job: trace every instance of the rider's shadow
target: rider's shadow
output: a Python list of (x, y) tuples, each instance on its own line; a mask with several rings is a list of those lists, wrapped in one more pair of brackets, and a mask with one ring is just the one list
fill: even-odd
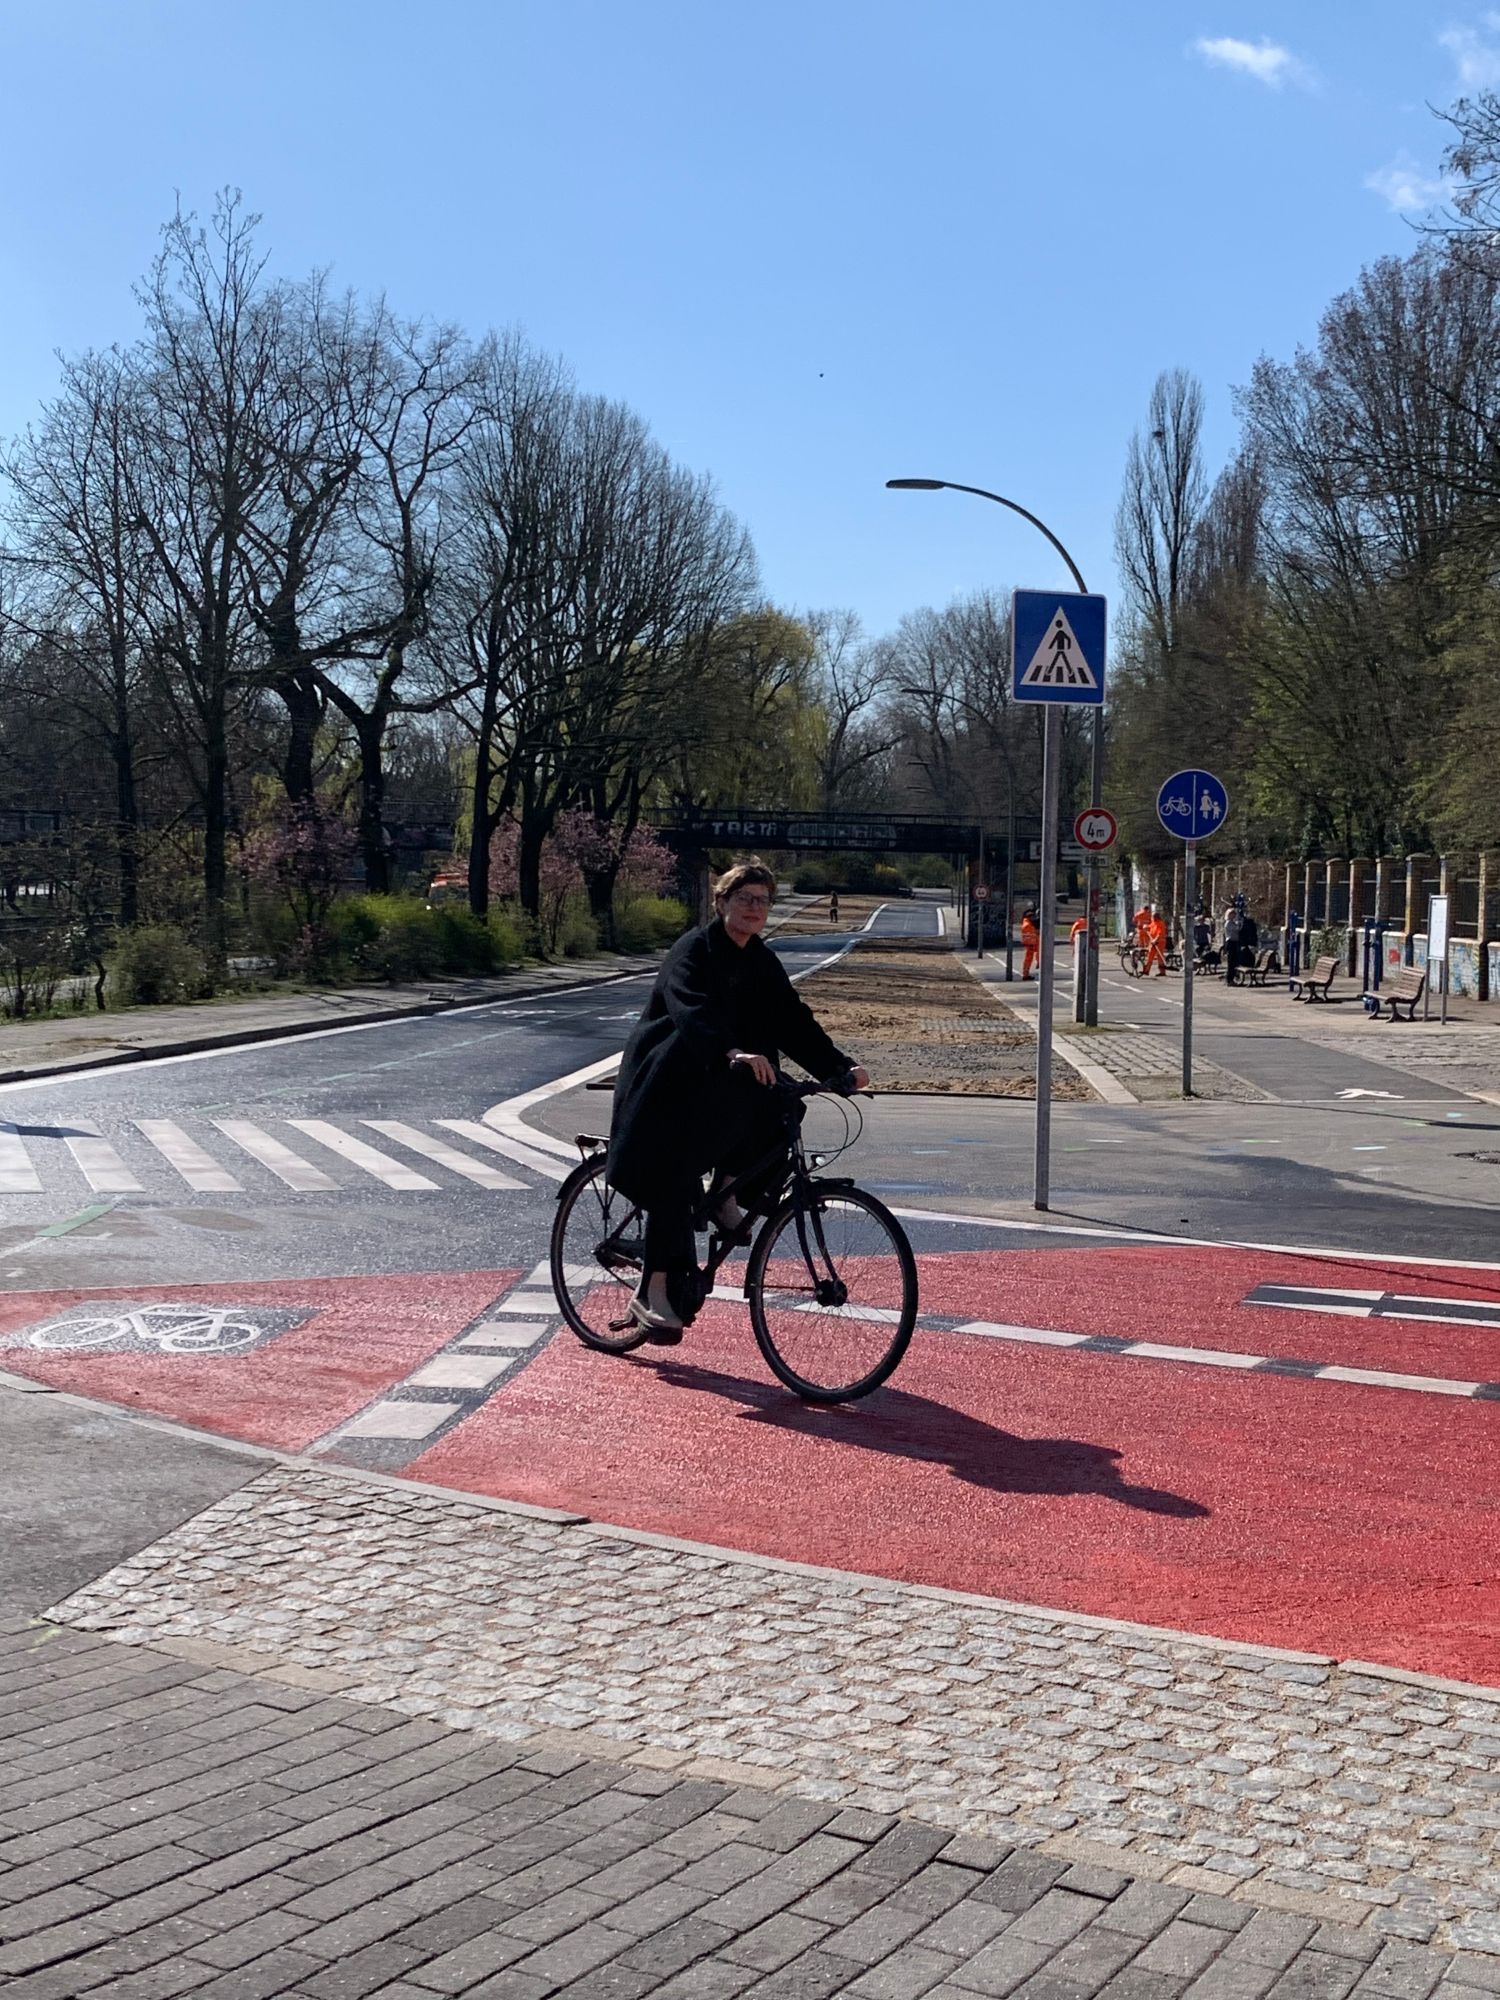
[(1067, 1495), (1096, 1495), (1138, 1510), (1185, 1519), (1207, 1518), (1210, 1508), (1184, 1495), (1130, 1483), (1120, 1475), (1120, 1450), (1074, 1438), (1021, 1438), (928, 1398), (886, 1385), (860, 1404), (829, 1408), (801, 1404), (775, 1385), (677, 1361), (658, 1363), (660, 1376), (674, 1387), (716, 1395), (741, 1406), (747, 1420), (893, 1457), (946, 1464), (956, 1478), (995, 1492)]

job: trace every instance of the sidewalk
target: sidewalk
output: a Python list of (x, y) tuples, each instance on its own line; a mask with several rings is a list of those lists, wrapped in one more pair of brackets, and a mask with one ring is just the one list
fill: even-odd
[(282, 1463), (37, 1620), (0, 1625), (6, 1763), (0, 1789), (0, 1983), (20, 2000), (98, 1993), (125, 2000), (490, 1996), (622, 2000), (640, 1996), (1023, 1996), (1023, 2000), (1414, 2000), (1500, 1991), (1500, 1848), (1492, 1808), (1500, 1693), (807, 1569), (356, 1475)]
[[(1318, 1066), (1324, 1076), (1346, 1067), (1348, 1089), (1370, 1095), (1383, 1084), (1400, 1094), (1401, 1083), (1441, 1094), (1451, 1092), (1500, 1105), (1500, 1011), (1473, 1001), (1451, 1002), (1449, 1023), (1375, 1021), (1351, 997), (1334, 1004), (1293, 1002), (1282, 985), (1226, 988), (1216, 979), (1195, 984), (1194, 1094), (1199, 1100), (1245, 1103), (1300, 1099), (1309, 1050), (1325, 1050), (1332, 1061)], [(1109, 958), (1103, 958), (1099, 1028), (1086, 1030), (1072, 1020), (1071, 953), (1060, 944), (1056, 964), (1054, 1047), (1109, 1102), (1164, 1102), (1181, 1096), (1181, 981), (1128, 982), (1112, 979)], [(1003, 951), (980, 960), (965, 951), (962, 962), (1009, 1008), (1036, 1031), (1037, 987), (1005, 979)], [(1240, 1073), (1236, 1064), (1256, 1047), (1264, 1059), (1243, 1066), (1261, 1071), (1261, 1081)]]
[(525, 969), (491, 978), (435, 979), (388, 986), (361, 986), (315, 992), (262, 994), (191, 1005), (148, 1007), (0, 1025), (0, 1083), (308, 1033), (543, 995), (561, 988), (635, 976), (656, 969), (658, 954), (590, 958)]

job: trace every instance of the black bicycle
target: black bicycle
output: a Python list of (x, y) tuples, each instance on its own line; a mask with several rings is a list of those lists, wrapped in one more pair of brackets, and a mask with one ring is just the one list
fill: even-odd
[[(777, 1083), (787, 1134), (785, 1179), (754, 1237), (740, 1288), (715, 1286), (720, 1269), (741, 1244), (717, 1228), (710, 1213), (784, 1157), (781, 1147), (705, 1197), (694, 1222), (708, 1237), (706, 1262), (697, 1274), (696, 1296), (679, 1304), (688, 1323), (709, 1299), (746, 1298), (757, 1343), (774, 1376), (801, 1398), (820, 1405), (850, 1401), (870, 1393), (890, 1377), (909, 1345), (919, 1302), (915, 1258), (900, 1223), (881, 1202), (849, 1180), (817, 1173), (854, 1143), (862, 1123), (847, 1094), (831, 1085), (782, 1081)], [(641, 1277), (644, 1212), (607, 1183), (604, 1140), (580, 1135), (582, 1160), (560, 1187), (550, 1242), (551, 1277), (559, 1306), (571, 1329), (590, 1347), (611, 1354), (629, 1353), (647, 1338), (627, 1308)], [(802, 1122), (807, 1099), (823, 1095), (840, 1098), (852, 1113), (843, 1142), (831, 1151), (811, 1153), (803, 1143)]]

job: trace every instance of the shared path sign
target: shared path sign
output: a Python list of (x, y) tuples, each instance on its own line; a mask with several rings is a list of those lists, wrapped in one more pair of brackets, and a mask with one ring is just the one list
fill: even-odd
[(1106, 600), (1103, 595), (1016, 590), (1013, 599), (1012, 693), (1014, 700), (1102, 707), (1105, 687)]
[(1216, 833), (1223, 824), (1228, 810), (1227, 790), (1218, 778), (1200, 769), (1188, 769), (1173, 774), (1160, 788), (1157, 801), (1158, 818), (1166, 832), (1189, 842), (1195, 842)]

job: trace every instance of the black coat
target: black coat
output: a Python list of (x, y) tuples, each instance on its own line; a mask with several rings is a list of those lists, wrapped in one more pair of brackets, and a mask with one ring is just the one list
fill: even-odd
[(698, 1174), (713, 1166), (734, 1102), (729, 1052), (734, 1049), (762, 1054), (774, 1061), (784, 1052), (820, 1080), (840, 1076), (853, 1065), (835, 1046), (796, 991), (776, 954), (758, 936), (737, 947), (718, 918), (680, 938), (667, 956), (642, 1015), (625, 1049), (614, 1095), (608, 1167), (609, 1180), (632, 1200), (649, 1206), (662, 1191), (680, 1183), (685, 1166)]

